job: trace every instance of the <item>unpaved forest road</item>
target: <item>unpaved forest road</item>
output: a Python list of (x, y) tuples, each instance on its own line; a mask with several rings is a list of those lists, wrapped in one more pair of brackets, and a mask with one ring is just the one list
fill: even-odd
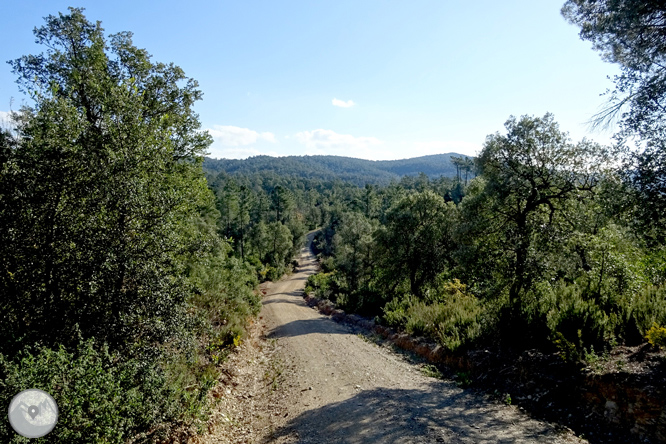
[[(236, 442), (317, 443), (571, 443), (587, 442), (577, 438), (569, 431), (562, 431), (551, 425), (529, 418), (515, 407), (496, 402), (458, 387), (452, 382), (426, 377), (417, 367), (389, 349), (367, 341), (353, 332), (351, 327), (339, 324), (306, 305), (302, 293), (307, 277), (316, 271), (316, 263), (308, 246), (300, 252), (298, 272), (267, 286), (262, 313), (264, 333), (277, 349), (277, 354), (288, 370), (279, 389), (282, 399), (280, 413), (267, 413), (271, 418), (270, 432), (248, 436)], [(244, 399), (251, 397), (261, 405), (270, 401), (256, 394), (243, 395)], [(254, 411), (253, 415), (265, 422), (265, 418)]]

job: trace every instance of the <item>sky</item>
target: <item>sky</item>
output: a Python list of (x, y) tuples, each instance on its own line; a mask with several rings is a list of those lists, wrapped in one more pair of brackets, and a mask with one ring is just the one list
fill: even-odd
[[(257, 155), (337, 155), (376, 160), (398, 159), (449, 152), (473, 155), (480, 153), (487, 135), (502, 131), (509, 116), (542, 116), (549, 111), (574, 142), (587, 138), (607, 145), (613, 134), (590, 128), (588, 121), (607, 103), (603, 93), (612, 86), (611, 77), (619, 72), (614, 65), (603, 62), (590, 43), (579, 39), (577, 27), (568, 23), (559, 12), (565, 0), (476, 0), (448, 0), (224, 1), (82, 1), (74, 3), (57, 0), (0, 1), (0, 60), (7, 61), (45, 50), (34, 42), (33, 28), (43, 25), (44, 17), (66, 11), (68, 6), (83, 7), (88, 20), (101, 22), (107, 34), (131, 30), (135, 46), (147, 49), (155, 62), (175, 63), (199, 83), (204, 98), (194, 106), (203, 126), (215, 138), (209, 156), (219, 158), (244, 158)], [(29, 100), (19, 92), (10, 65), (0, 63), (0, 120)]]

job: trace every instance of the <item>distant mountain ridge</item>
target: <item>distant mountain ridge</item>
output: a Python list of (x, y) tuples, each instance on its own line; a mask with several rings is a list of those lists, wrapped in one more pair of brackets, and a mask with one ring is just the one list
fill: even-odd
[(365, 183), (386, 184), (394, 180), (398, 181), (404, 176), (415, 176), (422, 172), (431, 178), (456, 177), (456, 168), (451, 160), (451, 156), (467, 158), (471, 156), (455, 153), (444, 153), (406, 159), (375, 161), (349, 157), (320, 155), (308, 156), (296, 156), (274, 157), (264, 155), (251, 157), (242, 160), (234, 159), (214, 159), (206, 157), (203, 164), (204, 171), (214, 175), (224, 172), (229, 175), (242, 174), (270, 173), (329, 181), (340, 180), (354, 183), (362, 187)]

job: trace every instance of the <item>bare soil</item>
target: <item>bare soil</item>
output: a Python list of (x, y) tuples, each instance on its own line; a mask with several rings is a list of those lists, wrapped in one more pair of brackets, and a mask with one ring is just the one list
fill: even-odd
[(531, 418), (516, 407), (460, 387), (453, 381), (426, 376), (423, 365), (412, 361), (389, 347), (377, 345), (350, 326), (337, 323), (308, 306), (303, 299), (303, 289), (308, 276), (316, 271), (316, 262), (308, 247), (301, 251), (296, 272), (280, 281), (265, 285), (262, 314), (250, 329), (250, 336), (223, 366), (221, 379), (210, 395), (218, 402), (203, 434), (188, 441), (193, 444), (224, 443), (485, 443), (585, 443), (568, 429)]

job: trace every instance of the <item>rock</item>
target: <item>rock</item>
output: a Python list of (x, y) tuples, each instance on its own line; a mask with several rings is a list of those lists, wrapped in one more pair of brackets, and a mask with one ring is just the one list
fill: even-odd
[(619, 423), (618, 412), (618, 405), (615, 401), (608, 400), (605, 404), (605, 410), (604, 415), (609, 421)]

